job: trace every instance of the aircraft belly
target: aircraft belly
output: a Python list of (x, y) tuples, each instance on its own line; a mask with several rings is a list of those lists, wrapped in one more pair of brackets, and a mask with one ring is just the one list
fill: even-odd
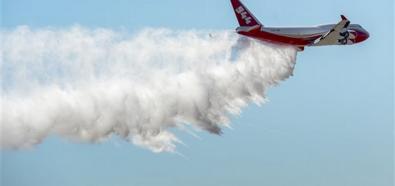
[(260, 40), (276, 43), (284, 44), (288, 44), (296, 46), (303, 46), (310, 45), (317, 37), (321, 37), (319, 36), (302, 38), (294, 37), (290, 37), (283, 35), (278, 34), (265, 31), (256, 31), (254, 32), (237, 32), (240, 34), (250, 37)]
[(272, 28), (266, 27), (268, 28), (263, 28), (263, 31), (269, 32), (275, 34), (287, 36), (289, 37), (302, 38), (310, 37), (324, 34), (329, 30), (327, 29), (318, 27), (300, 28)]

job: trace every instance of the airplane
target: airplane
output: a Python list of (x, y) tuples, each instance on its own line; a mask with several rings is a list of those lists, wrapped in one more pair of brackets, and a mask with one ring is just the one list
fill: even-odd
[(299, 51), (303, 51), (305, 47), (310, 46), (342, 45), (350, 45), (362, 42), (369, 38), (369, 33), (361, 26), (357, 24), (350, 24), (350, 21), (343, 15), (341, 15), (341, 21), (336, 24), (330, 24), (311, 27), (264, 27), (240, 0), (230, 0), (240, 26), (235, 30), (239, 34), (259, 40), (274, 43), (292, 45), (298, 48)]

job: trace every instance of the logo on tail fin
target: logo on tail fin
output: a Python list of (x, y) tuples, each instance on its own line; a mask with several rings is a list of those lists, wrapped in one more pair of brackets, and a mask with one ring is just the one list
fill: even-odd
[(248, 12), (245, 10), (243, 6), (239, 6), (239, 7), (235, 9), (236, 12), (241, 15), (241, 17), (245, 22), (247, 25), (251, 23), (251, 21), (253, 18), (249, 16)]

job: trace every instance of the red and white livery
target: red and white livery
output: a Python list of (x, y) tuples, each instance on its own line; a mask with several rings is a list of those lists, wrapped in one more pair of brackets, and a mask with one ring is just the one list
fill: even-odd
[(331, 24), (312, 27), (264, 27), (247, 8), (240, 0), (231, 0), (232, 5), (238, 21), (240, 25), (236, 30), (238, 34), (239, 34), (256, 39), (268, 42), (292, 45), (298, 47), (302, 52), (306, 46), (342, 45), (349, 45), (362, 42), (369, 38), (369, 33), (358, 24), (350, 24), (350, 21), (345, 16), (341, 15), (341, 21), (337, 24)]

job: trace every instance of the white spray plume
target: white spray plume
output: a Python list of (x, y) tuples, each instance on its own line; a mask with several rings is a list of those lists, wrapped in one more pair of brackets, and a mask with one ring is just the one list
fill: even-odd
[(112, 136), (117, 135), (135, 144), (149, 149), (155, 152), (174, 152), (179, 141), (169, 128), (186, 128), (200, 129), (216, 134), (221, 134), (221, 128), (229, 126), (229, 116), (239, 114), (242, 108), (251, 102), (263, 103), (266, 89), (271, 87), (286, 79), (292, 74), (296, 57), (296, 51), (293, 47), (271, 45), (243, 38), (230, 31), (177, 31), (165, 29), (147, 29), (133, 35), (104, 29), (88, 29), (77, 26), (66, 29), (34, 29), (24, 26), (10, 30), (1, 30), (1, 51), (1, 139), (0, 144), (2, 149), (17, 149), (34, 147), (50, 135), (59, 135), (68, 139), (84, 142), (100, 142)]

